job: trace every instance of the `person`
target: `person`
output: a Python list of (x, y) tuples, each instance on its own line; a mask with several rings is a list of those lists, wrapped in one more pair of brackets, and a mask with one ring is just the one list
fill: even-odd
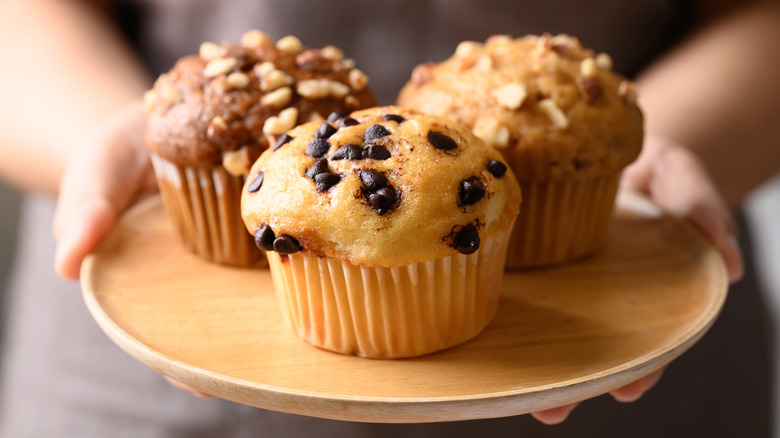
[[(177, 57), (195, 51), (201, 40), (236, 40), (245, 29), (259, 28), (276, 37), (294, 33), (310, 46), (335, 44), (364, 66), (382, 103), (390, 103), (415, 63), (446, 58), (461, 39), (482, 40), (495, 33), (565, 32), (579, 36), (585, 44), (613, 54), (617, 70), (636, 76), (648, 134), (641, 157), (624, 173), (623, 184), (645, 193), (662, 208), (691, 222), (707, 236), (723, 257), (732, 283), (742, 278), (743, 266), (730, 209), (780, 168), (775, 103), (780, 87), (775, 78), (780, 56), (774, 43), (780, 36), (780, 6), (775, 2), (702, 2), (695, 7), (685, 2), (646, 0), (631, 2), (607, 1), (596, 8), (584, 2), (448, 2), (285, 2), (263, 1), (209, 2), (129, 1), (144, 12), (130, 20), (112, 15), (123, 2), (67, 1), (0, 2), (0, 24), (2, 117), (5, 122), (0, 145), (2, 177), (31, 194), (25, 204), (5, 335), (0, 406), (0, 431), (4, 437), (49, 436), (217, 436), (280, 435), (392, 436), (400, 433), (433, 436), (473, 434), (489, 428), (500, 436), (530, 431), (537, 436), (553, 436), (571, 429), (542, 429), (525, 416), (474, 422), (421, 425), (378, 425), (336, 422), (269, 412), (217, 400), (201, 400), (161, 383), (162, 379), (114, 347), (97, 328), (81, 304), (76, 283), (66, 284), (52, 274), (49, 262), (53, 256), (58, 276), (77, 280), (82, 259), (96, 247), (124, 211), (155, 188), (142, 136), (144, 117), (139, 97), (150, 85), (150, 78), (169, 68)], [(701, 426), (700, 418), (649, 411), (627, 429), (610, 428), (623, 413), (597, 399), (580, 407), (593, 419), (586, 425), (606, 437), (610, 433), (638, 436), (669, 418)], [(661, 378), (661, 371), (612, 393), (620, 401), (635, 401)], [(560, 423), (575, 405), (533, 414), (544, 423)], [(688, 429), (662, 429), (665, 436), (690, 436)], [(52, 217), (57, 250), (46, 232)], [(49, 197), (58, 194), (56, 216)], [(755, 428), (765, 432), (768, 416)]]

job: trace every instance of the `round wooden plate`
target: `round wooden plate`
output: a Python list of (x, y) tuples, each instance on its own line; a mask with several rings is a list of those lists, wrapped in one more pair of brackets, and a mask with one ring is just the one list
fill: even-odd
[(432, 422), (509, 416), (555, 407), (603, 394), (659, 369), (693, 345), (713, 323), (724, 301), (728, 284), (726, 271), (716, 251), (689, 225), (665, 214), (640, 196), (623, 193), (619, 198), (607, 246), (596, 255), (571, 265), (505, 275), (499, 311), (493, 322), (475, 339), (452, 349), (419, 358), (399, 360), (375, 360), (344, 356), (316, 349), (302, 341), (286, 326), (278, 309), (268, 270), (235, 269), (212, 264), (188, 253), (173, 234), (159, 198), (149, 199), (129, 212), (98, 249), (82, 266), (83, 295), (93, 316), (108, 336), (129, 354), (154, 369), (199, 390), (240, 403), (278, 411), (334, 419), (370, 422)]

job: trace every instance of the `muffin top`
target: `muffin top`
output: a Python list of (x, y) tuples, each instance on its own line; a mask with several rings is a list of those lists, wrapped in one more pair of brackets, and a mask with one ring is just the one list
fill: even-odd
[(242, 194), (241, 208), (243, 220), (260, 248), (286, 254), (303, 251), (311, 255), (333, 258), (364, 266), (403, 266), (461, 253), (470, 254), (478, 249), (481, 241), (503, 231), (508, 231), (518, 212), (521, 197), (518, 183), (498, 151), (478, 138), (465, 126), (441, 117), (392, 106), (331, 115), (326, 122), (311, 122), (294, 128), (261, 156), (252, 167)]
[(428, 63), (417, 67), (399, 95), (398, 104), (434, 114), (450, 117), (471, 127), (476, 135), (500, 149), (521, 181), (548, 180), (573, 180), (605, 175), (621, 170), (638, 156), (643, 138), (643, 117), (636, 103), (636, 88), (631, 82), (611, 70), (612, 62), (609, 56), (584, 49), (578, 39), (565, 35), (531, 35), (514, 39), (507, 36), (493, 36), (484, 43), (462, 42), (452, 57), (438, 64)]
[(251, 164), (278, 136), (300, 123), (321, 119), (333, 111), (352, 110), (376, 105), (375, 98), (366, 87), (368, 79), (337, 47), (329, 46), (319, 49), (306, 48), (296, 37), (288, 36), (275, 42), (262, 32), (254, 30), (244, 34), (240, 44), (217, 44), (208, 42), (201, 44), (199, 54), (180, 59), (170, 71), (160, 76), (145, 96), (146, 109), (149, 114), (146, 133), (147, 145), (151, 151), (177, 164), (202, 167), (224, 166), (231, 174), (245, 174)]

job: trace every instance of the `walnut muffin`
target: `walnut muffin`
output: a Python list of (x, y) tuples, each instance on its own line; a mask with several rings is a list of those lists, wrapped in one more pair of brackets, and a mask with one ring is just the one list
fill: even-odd
[(336, 352), (375, 358), (413, 357), (447, 348), (476, 336), (495, 315), (509, 234), (518, 210), (520, 194), (516, 180), (498, 152), (473, 135), (468, 128), (450, 120), (396, 107), (382, 107), (345, 114), (334, 113), (326, 122), (309, 122), (290, 131), (276, 147), (263, 153), (250, 171), (242, 198), (242, 216), (259, 247), (266, 250), (276, 291), (286, 318), (302, 338), (315, 346)]
[(148, 114), (146, 138), (164, 202), (175, 227), (187, 247), (197, 254), (213, 261), (240, 266), (253, 266), (266, 258), (254, 248), (251, 236), (247, 235), (240, 217), (240, 192), (251, 163), (283, 133), (300, 123), (320, 119), (334, 111), (352, 110), (376, 105), (375, 99), (367, 87), (368, 78), (337, 48), (332, 46), (316, 49), (305, 47), (296, 37), (288, 36), (275, 42), (262, 32), (254, 30), (244, 34), (239, 44), (203, 42), (198, 55), (181, 58), (170, 71), (160, 76), (144, 97)]
[(493, 36), (484, 43), (462, 42), (452, 57), (438, 64), (428, 63), (417, 67), (399, 95), (399, 105), (449, 117), (468, 125), (478, 136), (501, 150), (520, 183), (524, 199), (510, 245), (507, 264), (511, 269), (557, 264), (580, 258), (597, 250), (605, 241), (621, 171), (639, 155), (643, 136), (643, 117), (636, 103), (636, 88), (630, 81), (611, 70), (612, 61), (608, 55), (583, 48), (578, 39), (565, 35), (530, 36), (515, 39), (505, 36)]

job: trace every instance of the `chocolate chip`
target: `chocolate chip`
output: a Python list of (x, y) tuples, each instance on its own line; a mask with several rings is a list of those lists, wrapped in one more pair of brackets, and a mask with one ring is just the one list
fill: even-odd
[(387, 121), (394, 121), (398, 123), (399, 124), (403, 123), (406, 119), (403, 117), (399, 115), (393, 114), (387, 114), (382, 116), (382, 120), (383, 119)]
[(330, 148), (330, 144), (326, 140), (319, 138), (314, 138), (307, 146), (306, 151), (305, 151), (307, 155), (317, 158), (321, 157), (327, 153)]
[(341, 127), (352, 126), (360, 124), (356, 119), (349, 117), (342, 119)]
[(331, 156), (331, 160), (341, 160), (345, 159), (350, 160), (359, 160), (363, 158), (363, 149), (359, 145), (355, 144), (348, 144), (338, 148)]
[(386, 176), (379, 172), (374, 170), (360, 170), (358, 175), (360, 180), (368, 191), (374, 192), (388, 185), (388, 181)]
[(340, 112), (336, 111), (338, 112), (333, 112), (328, 116), (326, 121), (329, 123), (334, 123), (343, 119), (347, 117), (349, 113), (345, 112)]
[(340, 175), (332, 173), (320, 173), (314, 176), (315, 187), (318, 192), (325, 192), (338, 183), (341, 179)]
[(383, 137), (390, 135), (392, 133), (388, 129), (381, 125), (376, 124), (371, 126), (365, 131), (364, 138), (364, 142), (368, 143)]
[(293, 137), (292, 137), (285, 133), (281, 135), (273, 146), (271, 151), (275, 151), (277, 150), (285, 144), (289, 142), (295, 138)]
[(247, 187), (247, 191), (251, 193), (257, 192), (261, 187), (263, 183), (264, 179), (264, 172), (260, 171), (256, 177)]
[(269, 225), (263, 224), (255, 230), (255, 243), (258, 248), (267, 251), (272, 251), (275, 238), (275, 234)]
[(368, 159), (379, 160), (385, 160), (391, 158), (391, 153), (386, 147), (379, 145), (370, 144), (365, 146), (363, 150), (363, 157)]
[(427, 136), (429, 141), (435, 148), (443, 150), (448, 150), (455, 149), (457, 146), (456, 142), (453, 139), (446, 135), (441, 133), (430, 131)]
[(385, 214), (388, 211), (395, 201), (394, 197), (392, 198), (383, 194), (376, 193), (368, 194), (368, 200), (369, 204), (380, 216)]
[(330, 173), (330, 169), (328, 168), (328, 164), (327, 160), (323, 158), (323, 159), (318, 160), (309, 168), (303, 173), (307, 178), (314, 179), (316, 175), (324, 173)]
[(459, 194), (460, 205), (470, 205), (474, 204), (483, 198), (486, 192), (480, 180), (475, 177), (473, 177), (466, 180), (461, 181), (460, 185)]
[(315, 133), (315, 137), (323, 139), (327, 139), (331, 137), (338, 130), (331, 125), (327, 123), (323, 123), (320, 127)]
[(487, 170), (493, 175), (498, 178), (500, 178), (504, 175), (507, 170), (507, 166), (503, 163), (499, 161), (495, 160), (490, 160), (487, 164)]
[(286, 255), (295, 253), (300, 251), (302, 248), (299, 242), (294, 238), (287, 235), (283, 235), (276, 238), (273, 242), (273, 249), (280, 254)]
[(459, 252), (463, 254), (471, 254), (477, 251), (480, 245), (480, 238), (477, 229), (472, 225), (466, 225), (456, 236), (454, 242), (454, 248)]

